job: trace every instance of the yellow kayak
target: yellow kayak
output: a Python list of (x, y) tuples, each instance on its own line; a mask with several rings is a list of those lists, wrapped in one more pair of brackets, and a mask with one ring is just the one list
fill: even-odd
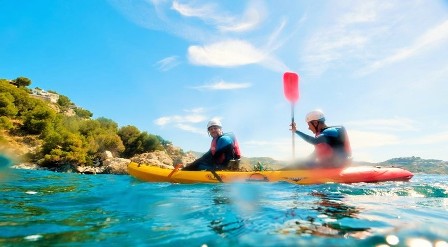
[(152, 165), (142, 164), (131, 162), (128, 166), (128, 173), (139, 180), (150, 182), (192, 183), (249, 182), (255, 181), (262, 182), (277, 182), (284, 181), (299, 184), (318, 184), (331, 182), (336, 183), (380, 182), (387, 181), (409, 181), (413, 176), (412, 172), (399, 168), (392, 168), (368, 166), (354, 166), (350, 167), (325, 169), (321, 168), (315, 169), (307, 169), (284, 171), (253, 171), (249, 172), (235, 171), (187, 171), (168, 169)]

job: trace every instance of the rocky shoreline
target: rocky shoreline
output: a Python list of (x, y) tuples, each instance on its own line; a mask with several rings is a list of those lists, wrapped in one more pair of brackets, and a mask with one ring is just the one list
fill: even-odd
[(179, 152), (156, 151), (137, 155), (129, 159), (114, 157), (111, 152), (105, 151), (100, 160), (92, 166), (76, 165), (70, 164), (59, 166), (55, 168), (46, 168), (33, 163), (22, 163), (14, 164), (11, 168), (21, 169), (44, 170), (48, 170), (58, 172), (63, 172), (87, 174), (111, 174), (124, 175), (128, 174), (127, 169), (128, 163), (133, 162), (143, 164), (150, 164), (169, 169), (174, 169), (174, 165), (181, 163), (182, 164), (186, 164), (195, 160), (197, 158), (190, 152), (180, 156)]

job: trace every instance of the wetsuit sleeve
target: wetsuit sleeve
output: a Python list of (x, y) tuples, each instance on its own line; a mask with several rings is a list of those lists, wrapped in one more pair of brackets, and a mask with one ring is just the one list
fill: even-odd
[(298, 135), (304, 140), (309, 143), (315, 145), (322, 143), (327, 143), (328, 141), (326, 136), (324, 135), (320, 135), (316, 137), (313, 137), (306, 134), (302, 132), (297, 130), (296, 133)]

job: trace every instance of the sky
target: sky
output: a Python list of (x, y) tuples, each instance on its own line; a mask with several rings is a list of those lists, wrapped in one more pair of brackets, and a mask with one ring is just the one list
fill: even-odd
[[(32, 80), (31, 86), (55, 91), (70, 98), (76, 105), (93, 112), (93, 118), (104, 117), (114, 120), (120, 126), (133, 125), (143, 131), (160, 136), (186, 151), (204, 152), (209, 149), (211, 139), (205, 130), (209, 119), (221, 119), (224, 132), (233, 132), (237, 137), (244, 157), (269, 157), (281, 160), (292, 160), (294, 146), (294, 158), (306, 158), (314, 148), (296, 136), (293, 141), (289, 126), (293, 114), (299, 130), (312, 135), (303, 119), (310, 110), (320, 109), (325, 113), (328, 125), (344, 125), (348, 131), (354, 160), (380, 162), (393, 158), (414, 156), (448, 161), (448, 0), (366, 0), (314, 1), (296, 0), (272, 1), (148, 0), (0, 0), (0, 78), (13, 79), (23, 76)], [(299, 100), (292, 105), (284, 96), (282, 77), (288, 71), (299, 74)]]

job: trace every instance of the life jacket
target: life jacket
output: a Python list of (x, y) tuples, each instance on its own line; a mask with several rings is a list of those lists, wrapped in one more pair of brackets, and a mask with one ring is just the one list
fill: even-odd
[[(335, 137), (326, 135), (328, 142), (326, 143), (322, 143), (315, 145), (316, 156), (318, 160), (327, 160), (336, 158), (341, 159), (349, 159), (351, 156), (351, 149), (350, 144), (346, 130), (343, 126), (334, 126), (326, 128), (335, 128), (339, 134)], [(317, 136), (322, 133), (320, 133), (315, 136)]]
[(219, 164), (221, 164), (230, 160), (235, 159), (233, 160), (240, 159), (241, 155), (241, 153), (238, 142), (234, 134), (232, 133), (224, 133), (224, 134), (212, 140), (210, 150), (212, 155), (216, 155), (215, 154), (217, 150), (217, 143), (220, 138), (224, 136), (229, 136), (232, 140), (232, 144), (231, 142), (232, 148), (232, 152), (231, 157), (226, 157), (226, 153), (222, 153), (218, 158), (217, 160)]
[(241, 157), (241, 152), (239, 146), (239, 144), (237, 140), (235, 135), (232, 133), (225, 133), (232, 138), (233, 144), (233, 159), (240, 159)]

